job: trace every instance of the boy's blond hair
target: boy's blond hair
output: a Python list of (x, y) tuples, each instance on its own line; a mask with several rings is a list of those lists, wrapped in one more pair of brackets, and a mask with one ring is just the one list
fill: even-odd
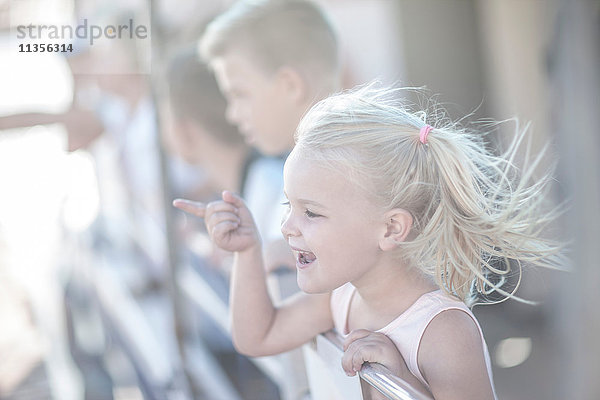
[[(541, 154), (520, 174), (513, 163), (524, 132), (519, 131), (507, 152), (501, 156), (494, 155), (485, 148), (482, 134), (468, 130), (449, 120), (438, 108), (429, 113), (425, 111), (413, 112), (399, 99), (402, 89), (384, 88), (371, 84), (351, 91), (341, 93), (319, 102), (305, 115), (296, 132), (296, 150), (306, 156), (342, 171), (374, 201), (384, 209), (400, 208), (409, 211), (413, 217), (413, 229), (407, 241), (399, 245), (398, 256), (433, 278), (441, 289), (460, 298), (469, 305), (490, 299), (485, 296), (495, 292), (511, 298), (516, 288), (506, 289), (505, 281), (514, 275), (520, 281), (522, 263), (551, 267), (563, 266), (559, 243), (540, 238), (540, 232), (557, 216), (557, 211), (543, 212), (550, 174), (531, 184), (533, 170), (540, 159)], [(420, 129), (427, 124), (434, 126), (424, 145), (420, 140)]]
[(244, 51), (247, 56), (268, 74), (274, 73), (279, 67), (288, 66), (298, 71), (314, 90), (319, 92), (336, 90), (339, 73), (339, 55), (337, 37), (331, 24), (322, 10), (312, 2), (305, 0), (251, 0), (239, 1), (209, 24), (199, 43), (201, 57), (208, 62), (231, 51)]

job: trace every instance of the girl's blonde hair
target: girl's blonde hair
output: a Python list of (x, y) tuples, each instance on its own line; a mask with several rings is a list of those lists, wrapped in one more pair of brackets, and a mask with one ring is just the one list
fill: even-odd
[[(403, 91), (420, 91), (415, 89), (383, 88), (376, 84), (369, 84), (350, 91), (339, 93), (316, 104), (301, 121), (296, 132), (296, 149), (313, 159), (323, 161), (335, 168), (343, 168), (344, 173), (361, 187), (384, 209), (403, 208), (413, 215), (413, 228), (408, 240), (399, 246), (399, 256), (434, 278), (440, 288), (472, 306), (478, 299), (489, 302), (487, 295), (498, 293), (504, 298), (513, 297), (520, 281), (522, 263), (558, 268), (562, 262), (559, 243), (540, 238), (540, 232), (557, 216), (557, 208), (545, 213), (542, 206), (551, 176), (547, 174), (532, 184), (532, 172), (541, 159), (542, 153), (520, 174), (513, 162), (525, 133), (519, 131), (506, 152), (498, 157), (486, 149), (482, 134), (466, 129), (451, 121), (439, 107), (426, 111), (412, 112), (410, 106), (399, 98)], [(420, 140), (420, 130), (427, 124), (434, 126), (424, 145)], [(506, 289), (505, 284), (514, 273), (518, 279), (513, 289)]]

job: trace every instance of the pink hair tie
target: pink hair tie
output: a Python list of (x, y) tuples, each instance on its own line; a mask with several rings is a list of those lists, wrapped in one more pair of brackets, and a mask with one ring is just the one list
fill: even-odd
[(427, 137), (429, 133), (433, 130), (433, 127), (429, 125), (424, 125), (420, 130), (420, 142), (424, 144), (428, 143), (427, 142)]

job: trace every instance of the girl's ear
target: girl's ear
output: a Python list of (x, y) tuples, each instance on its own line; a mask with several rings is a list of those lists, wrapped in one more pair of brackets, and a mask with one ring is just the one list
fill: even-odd
[(385, 232), (379, 241), (379, 246), (382, 251), (389, 251), (395, 249), (400, 243), (404, 242), (411, 230), (413, 222), (413, 216), (406, 210), (397, 208), (391, 210), (385, 214)]
[(308, 85), (305, 79), (296, 69), (288, 66), (282, 66), (277, 72), (277, 78), (286, 96), (296, 103), (302, 103), (305, 101), (308, 94)]

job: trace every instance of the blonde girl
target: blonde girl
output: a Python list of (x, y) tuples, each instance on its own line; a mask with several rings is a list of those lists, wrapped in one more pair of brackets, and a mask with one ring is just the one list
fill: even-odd
[(233, 343), (240, 352), (254, 357), (279, 353), (302, 345), (317, 334), (334, 328), (345, 338), (342, 365), (347, 374), (354, 375), (365, 361), (381, 363), (418, 390), (429, 393), (437, 400), (496, 399), (489, 356), (480, 326), (467, 305), (492, 292), (513, 296), (503, 288), (504, 278), (523, 262), (554, 266), (557, 247), (537, 236), (547, 219), (538, 216), (544, 182), (526, 185), (530, 173), (522, 174), (519, 181), (512, 163), (516, 145), (502, 158), (486, 152), (481, 136), (462, 130), (444, 118), (434, 122), (426, 112), (413, 113), (397, 100), (399, 90), (369, 85), (327, 98), (313, 107), (302, 120), (296, 132), (296, 145), (285, 164), (284, 177), (288, 211), (281, 230), (296, 257), (297, 281), (303, 292), (275, 307), (268, 296), (262, 264), (261, 242), (251, 215), (241, 199), (230, 192), (223, 192), (223, 200), (205, 205), (185, 200), (175, 200), (175, 206), (204, 218), (212, 240), (223, 249), (235, 252), (230, 298)]

